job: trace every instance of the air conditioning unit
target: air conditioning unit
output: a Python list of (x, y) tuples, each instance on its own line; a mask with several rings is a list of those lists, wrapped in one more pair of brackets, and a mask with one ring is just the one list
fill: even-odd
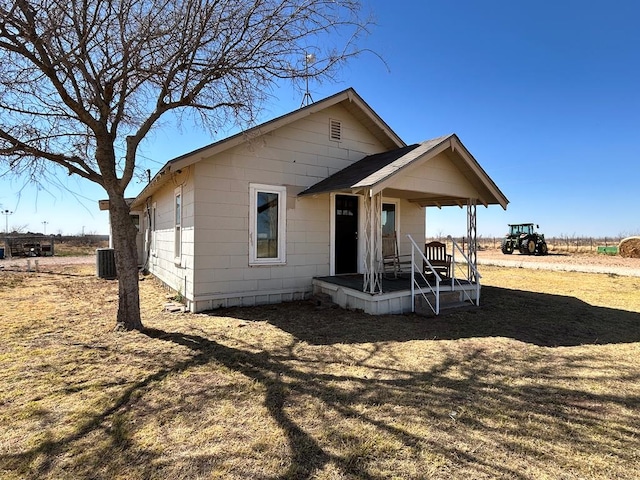
[(96, 250), (96, 259), (97, 277), (105, 279), (115, 279), (117, 276), (115, 260), (115, 251), (111, 248), (100, 248)]

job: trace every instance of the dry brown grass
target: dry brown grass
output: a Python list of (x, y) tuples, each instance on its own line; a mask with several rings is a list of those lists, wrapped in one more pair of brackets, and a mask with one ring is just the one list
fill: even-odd
[(55, 478), (189, 479), (200, 478), (365, 478), (564, 478), (635, 478), (640, 469), (638, 408), (640, 404), (640, 278), (483, 267), (483, 308), (429, 320), (411, 315), (377, 317), (334, 309), (318, 310), (308, 303), (219, 311), (211, 315), (162, 313), (164, 293), (152, 279), (140, 283), (146, 333), (113, 333), (117, 283), (96, 278), (92, 267), (53, 267), (51, 273), (0, 272), (0, 315), (4, 332), (0, 351), (0, 478)]
[(84, 241), (79, 240), (74, 242), (61, 242), (55, 244), (55, 255), (64, 257), (71, 256), (82, 256), (95, 255), (98, 248), (108, 248), (108, 241)]

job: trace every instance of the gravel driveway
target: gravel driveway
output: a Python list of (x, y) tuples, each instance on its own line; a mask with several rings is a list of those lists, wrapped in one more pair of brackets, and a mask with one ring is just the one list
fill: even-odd
[(545, 256), (532, 256), (517, 254), (508, 255), (502, 254), (500, 250), (484, 250), (478, 252), (478, 265), (491, 265), (533, 269), (564, 271), (571, 271), (591, 273), (616, 274), (616, 275), (640, 277), (640, 258), (625, 258), (617, 256), (590, 254), (580, 254), (552, 253)]

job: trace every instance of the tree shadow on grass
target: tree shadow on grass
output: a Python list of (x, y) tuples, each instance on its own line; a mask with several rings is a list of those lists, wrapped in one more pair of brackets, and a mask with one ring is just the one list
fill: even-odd
[[(259, 393), (245, 391), (263, 405), (289, 448), (280, 473), (263, 474), (261, 478), (308, 479), (331, 467), (342, 477), (369, 479), (383, 478), (374, 467), (379, 456), (387, 461), (396, 454), (366, 449), (372, 437), (397, 444), (400, 452), (418, 466), (425, 451), (456, 472), (458, 479), (469, 471), (471, 477), (531, 478), (521, 471), (529, 457), (541, 470), (554, 464), (543, 458), (572, 450), (586, 458), (594, 452), (617, 463), (636, 463), (631, 446), (640, 433), (638, 421), (632, 413), (640, 400), (637, 396), (588, 388), (571, 380), (606, 367), (606, 361), (586, 354), (576, 358), (559, 353), (551, 363), (536, 349), (519, 356), (488, 350), (485, 343), (466, 343), (463, 351), (424, 359), (424, 368), (415, 369), (402, 361), (382, 360), (386, 349), (400, 349), (399, 343), (420, 340), (464, 340), (504, 337), (543, 347), (640, 342), (640, 313), (593, 306), (574, 298), (484, 286), (481, 308), (434, 318), (411, 315), (375, 316), (335, 308), (319, 309), (308, 302), (219, 310), (215, 314), (256, 322), (266, 322), (293, 336), (292, 344), (270, 349), (257, 343), (237, 346), (224, 345), (218, 332), (147, 330), (143, 333), (152, 340), (184, 346), (192, 353), (185, 360), (165, 360), (142, 379), (126, 385), (98, 412), (77, 423), (73, 432), (61, 437), (50, 432), (28, 451), (0, 456), (0, 470), (23, 473), (23, 478), (49, 478), (60, 472), (59, 459), (98, 438), (99, 444), (91, 458), (80, 456), (70, 462), (91, 478), (106, 478), (120, 464), (132, 466), (138, 478), (159, 477), (168, 460), (162, 454), (134, 443), (129, 430), (153, 421), (154, 410), (140, 400), (150, 393), (166, 394), (172, 378), (207, 364), (237, 373), (262, 387)], [(226, 392), (213, 382), (194, 391), (196, 409), (222, 401)], [(221, 458), (195, 451), (192, 468), (205, 478)], [(294, 407), (303, 398), (321, 410), (329, 420), (319, 426)], [(518, 457), (520, 463), (504, 464), (482, 448), (487, 443), (504, 455)], [(614, 375), (633, 385), (639, 381), (637, 370), (617, 368)], [(184, 406), (167, 397), (166, 403), (176, 416), (189, 415)], [(549, 447), (535, 442), (550, 435), (560, 444), (550, 455)], [(366, 358), (354, 360), (358, 355), (346, 344), (367, 352)], [(437, 342), (429, 342), (429, 349), (443, 349)], [(601, 431), (606, 440), (593, 439)], [(51, 412), (43, 411), (37, 414), (46, 418)], [(422, 422), (422, 430), (411, 427)]]
[(273, 359), (266, 355), (247, 352), (225, 346), (201, 336), (170, 332), (154, 329), (146, 329), (145, 334), (152, 338), (175, 343), (191, 349), (197, 353), (192, 362), (200, 364), (217, 361), (231, 370), (236, 371), (261, 384), (265, 389), (264, 405), (273, 419), (285, 434), (292, 451), (291, 465), (279, 478), (286, 479), (301, 478), (309, 478), (313, 472), (330, 462), (340, 463), (345, 472), (356, 474), (363, 479), (373, 478), (361, 470), (353, 471), (353, 468), (338, 457), (324, 450), (313, 437), (308, 434), (285, 413), (284, 407), (290, 386), (286, 386), (281, 377), (285, 375), (292, 375), (305, 382), (310, 380), (310, 375), (297, 373), (280, 359)]
[[(130, 443), (124, 424), (123, 414), (136, 395), (156, 382), (160, 381), (174, 370), (161, 370), (127, 387), (102, 410), (78, 421), (74, 431), (66, 435), (60, 436), (48, 429), (44, 429), (38, 442), (31, 448), (18, 453), (8, 454), (0, 454), (0, 472), (12, 472), (24, 479), (52, 478), (51, 473), (56, 470), (56, 462), (71, 450), (77, 452), (78, 445), (99, 434), (104, 454), (88, 457), (78, 455), (72, 463), (73, 472), (85, 472), (79, 478), (108, 478), (109, 462), (116, 458), (126, 463), (128, 458), (133, 462), (149, 466), (155, 457), (152, 452), (139, 450), (133, 452), (129, 451)], [(43, 410), (37, 413), (42, 418), (52, 416), (53, 412)], [(176, 366), (177, 371), (186, 366)], [(91, 447), (96, 448), (95, 439)], [(51, 422), (55, 427), (55, 420)]]
[[(524, 378), (550, 378), (550, 385), (533, 382), (518, 386), (499, 372), (512, 372), (515, 360), (510, 356), (486, 351), (482, 348), (471, 348), (459, 356), (446, 355), (426, 369), (419, 371), (406, 370), (401, 363), (381, 366), (368, 365), (373, 378), (347, 373), (328, 373), (321, 369), (301, 367), (310, 360), (292, 353), (296, 348), (290, 348), (288, 355), (251, 352), (226, 346), (202, 336), (147, 329), (147, 336), (188, 347), (196, 353), (192, 361), (198, 364), (218, 362), (230, 370), (241, 374), (264, 387), (263, 404), (286, 438), (291, 451), (290, 464), (276, 479), (310, 479), (330, 464), (348, 478), (372, 479), (385, 477), (372, 473), (373, 461), (336, 448), (307, 426), (305, 418), (298, 418), (285, 407), (303, 396), (318, 402), (328, 411), (338, 412), (338, 425), (323, 425), (324, 429), (337, 429), (335, 444), (342, 445), (351, 442), (367, 443), (368, 433), (398, 442), (417, 458), (426, 450), (448, 461), (462, 466), (481, 476), (523, 479), (530, 477), (514, 465), (493, 462), (486, 456), (467, 449), (464, 445), (477, 442), (476, 434), (485, 441), (497, 442), (501, 450), (508, 452), (514, 439), (523, 440), (518, 449), (520, 455), (544, 458), (545, 446), (537, 447), (535, 440), (559, 425), (558, 440), (581, 452), (588, 452), (594, 448), (594, 440), (587, 432), (607, 429), (619, 438), (623, 447), (640, 433), (639, 422), (626, 416), (610, 418), (603, 414), (610, 408), (631, 411), (637, 400), (624, 395), (595, 393), (557, 382), (557, 376), (544, 361), (537, 365), (533, 357), (516, 360), (516, 367)], [(418, 434), (407, 427), (417, 419), (441, 418), (448, 414), (442, 427), (461, 443), (447, 441), (441, 437)], [(634, 453), (601, 443), (601, 453), (633, 462)], [(510, 418), (508, 427), (491, 424), (497, 411), (505, 411)], [(575, 364), (562, 365), (568, 369), (583, 369), (583, 362), (597, 361), (585, 355)], [(355, 431), (346, 426), (355, 418), (360, 426)], [(378, 414), (389, 409), (393, 412), (390, 416)], [(528, 430), (524, 434), (521, 427), (526, 424)], [(495, 393), (487, 397), (488, 389)]]
[[(343, 472), (365, 479), (374, 479), (366, 471), (337, 456), (326, 451), (292, 419), (285, 412), (285, 402), (290, 395), (291, 385), (286, 385), (282, 378), (284, 374), (303, 384), (314, 379), (313, 375), (298, 372), (285, 363), (292, 358), (273, 358), (262, 353), (254, 353), (225, 346), (202, 336), (154, 329), (145, 329), (143, 333), (150, 338), (186, 347), (194, 353), (188, 360), (172, 364), (128, 386), (101, 411), (80, 421), (72, 433), (55, 439), (47, 430), (39, 443), (32, 448), (16, 454), (0, 454), (0, 471), (19, 473), (21, 478), (35, 479), (48, 478), (56, 470), (55, 461), (97, 434), (104, 444), (102, 454), (93, 454), (91, 458), (78, 457), (73, 472), (83, 471), (88, 478), (107, 478), (111, 467), (108, 462), (115, 460), (133, 468), (132, 475), (137, 478), (152, 478), (154, 470), (152, 464), (159, 459), (154, 452), (132, 447), (123, 417), (135, 411), (138, 400), (146, 392), (155, 388), (168, 377), (188, 371), (211, 362), (221, 365), (261, 384), (265, 389), (264, 406), (285, 435), (291, 448), (292, 456), (290, 465), (286, 471), (274, 478), (291, 479), (311, 478), (311, 474), (330, 462), (339, 465)], [(204, 400), (216, 401), (217, 392), (210, 393), (211, 399), (201, 391)], [(203, 468), (211, 468), (211, 460), (201, 459)], [(42, 417), (48, 417), (52, 413), (44, 410), (36, 413)]]
[[(455, 446), (442, 444), (438, 441), (420, 436), (401, 426), (402, 421), (380, 419), (359, 410), (358, 405), (376, 406), (389, 402), (388, 391), (395, 392), (393, 408), (407, 408), (428, 415), (430, 410), (447, 410), (448, 405), (441, 405), (452, 401), (451, 397), (439, 398), (433, 386), (456, 392), (453, 396), (459, 401), (468, 398), (481, 384), (475, 371), (468, 379), (451, 381), (443, 378), (446, 372), (458, 363), (451, 359), (435, 366), (428, 372), (400, 372), (397, 379), (378, 380), (341, 374), (328, 374), (316, 371), (304, 371), (293, 365), (305, 360), (294, 356), (286, 357), (249, 352), (225, 346), (201, 336), (149, 329), (145, 333), (152, 338), (175, 343), (189, 348), (195, 351), (194, 363), (201, 364), (215, 361), (263, 386), (265, 390), (263, 404), (286, 438), (290, 451), (290, 463), (283, 472), (270, 478), (281, 480), (314, 478), (316, 474), (330, 465), (337, 469), (341, 478), (378, 479), (387, 477), (371, 473), (371, 458), (359, 458), (351, 452), (336, 452), (336, 445), (322, 443), (303, 426), (305, 421), (288, 413), (286, 406), (294, 402), (295, 397), (305, 396), (320, 402), (325, 409), (337, 412), (341, 423), (355, 418), (365, 428), (373, 428), (382, 436), (394, 438), (416, 456), (426, 448), (453, 462), (470, 464), (478, 472), (523, 480), (529, 477), (507, 466), (492, 464)], [(350, 431), (339, 424), (324, 425), (324, 429), (335, 429), (334, 442), (341, 446), (352, 442), (366, 444), (367, 438), (363, 431)], [(469, 351), (466, 361), (472, 362), (480, 355), (480, 351)], [(345, 393), (343, 385), (357, 383), (354, 393)]]
[(536, 345), (549, 347), (600, 344), (631, 343), (640, 341), (640, 313), (590, 305), (573, 297), (538, 293), (487, 286), (482, 288), (481, 308), (451, 313), (437, 317), (422, 317), (414, 314), (377, 316), (337, 308), (318, 309), (308, 302), (294, 302), (273, 306), (232, 308), (214, 312), (219, 315), (234, 317), (249, 321), (266, 321), (291, 334), (299, 340), (318, 345), (420, 340), (429, 339), (454, 339), (484, 337), (505, 337)]
[(79, 273), (49, 270), (42, 267), (35, 268), (35, 265), (28, 269), (25, 267), (19, 267), (14, 265), (7, 268), (0, 268), (0, 273), (4, 272), (18, 274), (24, 274), (25, 276), (34, 275), (46, 275), (73, 278), (94, 278), (97, 276), (92, 273)]
[[(553, 366), (536, 364), (535, 354), (514, 359), (509, 353), (488, 351), (483, 347), (468, 346), (459, 352), (440, 355), (436, 361), (426, 360), (422, 369), (414, 369), (401, 361), (389, 363), (382, 359), (391, 319), (366, 324), (377, 318), (355, 313), (340, 320), (367, 329), (366, 338), (377, 338), (379, 349), (372, 348), (368, 359), (353, 370), (349, 356), (337, 357), (331, 348), (318, 355), (307, 355), (303, 343), (295, 339), (284, 349), (256, 351), (257, 343), (246, 349), (224, 345), (209, 335), (148, 329), (143, 333), (152, 340), (185, 346), (192, 354), (183, 361), (169, 362), (155, 372), (123, 389), (103, 410), (78, 425), (75, 432), (59, 439), (44, 439), (35, 449), (15, 455), (0, 455), (0, 466), (14, 471), (40, 457), (39, 467), (29, 470), (25, 478), (51, 477), (56, 471), (55, 461), (84, 443), (98, 438), (105, 444), (90, 457), (73, 459), (88, 478), (105, 478), (112, 472), (110, 462), (121, 462), (123, 470), (115, 470), (121, 476), (130, 469), (134, 478), (162, 478), (162, 460), (157, 454), (133, 443), (125, 428), (127, 420), (140, 428), (153, 422), (154, 414), (169, 408), (176, 417), (192, 414), (170, 397), (152, 408), (143, 401), (147, 392), (169, 392), (166, 382), (206, 364), (218, 370), (234, 372), (261, 386), (260, 393), (253, 389), (242, 392), (264, 406), (269, 418), (275, 422), (290, 451), (280, 473), (262, 471), (260, 478), (287, 479), (310, 479), (331, 465), (340, 478), (378, 479), (388, 477), (376, 471), (378, 461), (393, 462), (398, 452), (409, 460), (392, 471), (396, 477), (423, 467), (413, 478), (425, 477), (431, 467), (440, 479), (448, 477), (448, 468), (455, 478), (532, 478), (526, 470), (529, 458), (540, 470), (555, 465), (547, 458), (565, 450), (578, 451), (577, 458), (596, 452), (619, 463), (634, 463), (633, 449), (628, 447), (640, 432), (636, 419), (616, 411), (631, 412), (638, 399), (623, 394), (599, 393), (556, 382), (558, 375)], [(226, 394), (214, 381), (193, 393), (198, 399), (190, 408), (205, 409)], [(218, 458), (194, 450), (195, 479), (210, 476)], [(309, 305), (301, 303), (262, 309), (266, 312), (279, 312), (287, 324), (293, 320), (294, 311), (318, 312)], [(396, 318), (395, 325), (414, 334), (404, 338), (419, 338), (424, 319), (412, 316)], [(301, 398), (320, 408), (331, 421), (316, 423), (305, 414)], [(583, 365), (562, 364), (563, 374), (570, 376), (583, 371)], [(559, 445), (556, 453), (538, 439), (550, 435)], [(517, 457), (517, 461), (506, 463), (495, 461), (500, 455)], [(394, 448), (368, 447), (371, 441), (392, 444)], [(605, 431), (605, 441), (594, 439), (589, 433)], [(514, 368), (520, 377), (534, 381), (513, 383)], [(241, 455), (230, 448), (224, 455)], [(434, 458), (435, 468), (422, 457)], [(195, 382), (195, 377), (185, 377), (184, 382)], [(329, 370), (325, 365), (342, 366)], [(253, 472), (262, 470), (258, 462)]]

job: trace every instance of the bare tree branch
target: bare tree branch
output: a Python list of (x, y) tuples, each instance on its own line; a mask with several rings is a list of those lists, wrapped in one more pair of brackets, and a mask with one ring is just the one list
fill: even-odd
[[(362, 51), (356, 45), (371, 25), (370, 19), (362, 17), (359, 0), (0, 0), (0, 161), (16, 174), (25, 174), (37, 182), (50, 164), (102, 185), (108, 197), (119, 272), (125, 272), (130, 282), (135, 282), (135, 229), (130, 223), (124, 191), (136, 174), (138, 146), (167, 112), (193, 111), (201, 125), (213, 131), (228, 120), (240, 124), (254, 121), (260, 107), (280, 80), (290, 81), (299, 87), (309, 76), (320, 82), (334, 79), (339, 66)], [(140, 328), (139, 313), (125, 321), (127, 327)], [(303, 59), (311, 51), (318, 58), (310, 68)], [(121, 297), (131, 298), (121, 282)], [(136, 306), (120, 305), (124, 311), (137, 310)], [(124, 155), (115, 154), (124, 148)]]

